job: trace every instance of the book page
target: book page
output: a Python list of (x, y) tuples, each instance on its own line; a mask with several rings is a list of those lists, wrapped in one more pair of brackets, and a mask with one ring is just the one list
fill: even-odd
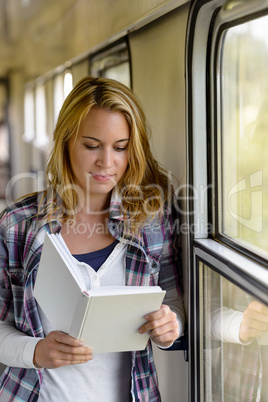
[(85, 287), (84, 279), (77, 266), (75, 260), (71, 254), (61, 234), (57, 233), (58, 234), (54, 234), (48, 235), (59, 253), (63, 259), (71, 274), (72, 274), (76, 281), (79, 285), (82, 291), (86, 290)]
[(162, 292), (165, 294), (165, 291), (162, 291), (161, 287), (157, 286), (101, 286), (103, 287), (96, 288), (92, 288), (86, 292), (91, 296), (94, 297), (100, 296), (121, 295), (142, 294), (150, 294)]

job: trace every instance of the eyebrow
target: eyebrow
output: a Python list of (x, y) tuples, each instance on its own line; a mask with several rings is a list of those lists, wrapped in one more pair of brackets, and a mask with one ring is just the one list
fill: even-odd
[[(103, 142), (99, 139), (94, 137), (88, 136), (82, 136), (82, 138), (91, 139), (98, 142)], [(116, 143), (121, 142), (129, 141), (129, 139), (121, 139), (117, 141), (115, 141)]]

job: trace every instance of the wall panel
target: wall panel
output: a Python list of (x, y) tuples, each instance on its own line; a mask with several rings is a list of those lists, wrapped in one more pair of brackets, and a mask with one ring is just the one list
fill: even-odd
[[(144, 108), (152, 133), (151, 142), (155, 156), (172, 174), (176, 176), (180, 183), (174, 181), (175, 189), (186, 184), (186, 146), (185, 109), (185, 41), (187, 18), (190, 6), (185, 5), (172, 12), (130, 35), (130, 47), (132, 63), (133, 89), (140, 99)], [(164, 402), (184, 402), (188, 400), (187, 392), (188, 364), (184, 360), (182, 351), (170, 352), (164, 351), (154, 348), (162, 396)], [(183, 238), (183, 248), (185, 295), (187, 301), (187, 288), (186, 284), (187, 272), (187, 262), (185, 238)]]

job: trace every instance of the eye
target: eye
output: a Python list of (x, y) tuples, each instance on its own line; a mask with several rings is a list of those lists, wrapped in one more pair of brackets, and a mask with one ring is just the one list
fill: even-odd
[(126, 150), (127, 150), (128, 146), (128, 142), (123, 143), (125, 144), (116, 145), (115, 143), (114, 148), (117, 152), (122, 152)]
[(94, 150), (98, 148), (98, 145), (94, 146), (89, 146), (91, 145), (84, 144), (84, 146), (85, 148), (90, 150)]
[(126, 150), (127, 149), (127, 145), (126, 147), (115, 147), (115, 149), (117, 152), (121, 152)]

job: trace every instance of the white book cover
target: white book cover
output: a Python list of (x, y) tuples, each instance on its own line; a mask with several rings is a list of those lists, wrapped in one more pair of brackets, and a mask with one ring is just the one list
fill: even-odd
[(82, 276), (61, 235), (57, 234), (46, 234), (34, 289), (34, 295), (39, 305), (54, 329), (63, 331), (78, 339), (82, 339), (86, 345), (92, 348), (94, 353), (140, 350), (145, 348), (149, 338), (149, 334), (139, 334), (138, 329), (145, 322), (144, 315), (160, 308), (166, 292), (157, 286), (132, 286), (104, 287), (89, 289), (85, 289)]

